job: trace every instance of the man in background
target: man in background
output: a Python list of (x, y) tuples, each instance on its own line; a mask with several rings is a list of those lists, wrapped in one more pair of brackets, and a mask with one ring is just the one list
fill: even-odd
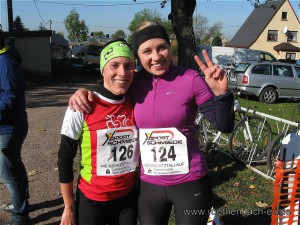
[(9, 191), (13, 206), (11, 210), (11, 219), (8, 225), (24, 225), (29, 224), (28, 205), (29, 205), (28, 200), (29, 195), (28, 188), (28, 177), (21, 156), (21, 147), (27, 135), (28, 127), (27, 114), (25, 108), (25, 85), (23, 75), (21, 69), (21, 59), (20, 55), (15, 48), (5, 45), (3, 30), (0, 30), (0, 180), (5, 183)]

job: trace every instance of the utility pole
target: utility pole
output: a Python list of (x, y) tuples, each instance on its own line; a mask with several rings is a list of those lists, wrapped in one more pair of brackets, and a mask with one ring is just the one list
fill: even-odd
[(13, 47), (15, 44), (14, 34), (13, 25), (13, 13), (12, 0), (7, 0), (7, 5), (8, 15), (9, 31), (9, 42)]
[(50, 25), (50, 29), (51, 31), (52, 20), (49, 20)]

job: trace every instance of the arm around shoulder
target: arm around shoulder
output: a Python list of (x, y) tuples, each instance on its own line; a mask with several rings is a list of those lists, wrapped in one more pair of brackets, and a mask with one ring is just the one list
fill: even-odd
[(84, 88), (80, 88), (70, 97), (69, 102), (69, 106), (72, 111), (76, 111), (77, 110), (81, 112), (89, 113), (91, 110), (91, 103), (93, 100), (93, 92), (89, 90)]

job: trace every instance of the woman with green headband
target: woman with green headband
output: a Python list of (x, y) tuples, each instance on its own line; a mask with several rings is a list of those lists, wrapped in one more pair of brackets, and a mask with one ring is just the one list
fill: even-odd
[[(61, 221), (61, 225), (87, 224), (92, 225), (135, 225), (137, 216), (137, 197), (135, 180), (137, 176), (135, 172), (139, 157), (137, 149), (138, 135), (133, 113), (133, 107), (131, 99), (126, 93), (133, 80), (135, 65), (134, 55), (128, 44), (123, 39), (106, 44), (100, 55), (100, 69), (103, 76), (103, 83), (100, 83), (94, 91), (94, 100), (92, 106), (92, 112), (88, 114), (79, 112), (74, 112), (68, 108), (66, 112), (61, 131), (61, 142), (58, 157), (59, 180), (65, 207)], [(75, 201), (73, 193), (73, 161), (79, 145), (80, 151), (80, 170)]]
[[(136, 31), (132, 34), (133, 45), (142, 67), (141, 71), (137, 73), (129, 90), (134, 100), (134, 113), (136, 122), (139, 129), (139, 139), (141, 160), (140, 169), (140, 190), (138, 203), (139, 225), (167, 225), (172, 208), (174, 209), (176, 224), (206, 225), (212, 203), (212, 192), (208, 176), (208, 170), (205, 158), (200, 149), (198, 141), (194, 138), (195, 128), (195, 119), (198, 109), (219, 131), (231, 133), (234, 125), (233, 96), (228, 89), (228, 81), (225, 73), (218, 65), (212, 64), (205, 50), (203, 54), (206, 65), (197, 56), (193, 57), (205, 75), (204, 80), (197, 71), (173, 65), (169, 37), (163, 26), (154, 21), (145, 21), (138, 25)], [(76, 93), (69, 101), (69, 107), (84, 110), (89, 108), (88, 101), (92, 101), (92, 94), (82, 90)]]

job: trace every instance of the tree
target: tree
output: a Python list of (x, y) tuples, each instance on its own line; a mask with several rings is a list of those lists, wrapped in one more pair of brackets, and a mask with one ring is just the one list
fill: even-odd
[[(145, 9), (141, 11), (140, 11), (135, 14), (133, 19), (130, 24), (128, 28), (131, 32), (132, 33), (136, 30), (137, 25), (146, 20), (149, 20), (158, 22), (163, 25), (169, 35), (173, 34), (174, 32), (172, 26), (172, 24), (167, 19), (163, 19), (161, 14), (156, 10)], [(131, 38), (132, 34), (128, 37), (128, 41), (131, 45), (132, 42), (132, 40)]]
[[(173, 29), (175, 33), (178, 44), (178, 65), (190, 68), (198, 69), (198, 65), (196, 63), (193, 58), (196, 53), (196, 45), (194, 32), (193, 27), (193, 15), (196, 5), (196, 0), (190, 0), (186, 1), (180, 0), (171, 0), (171, 12), (169, 15), (169, 19), (171, 20)], [(166, 2), (163, 0), (162, 4)]]
[(103, 31), (97, 31), (99, 32), (95, 31), (97, 32), (92, 32), (93, 36), (95, 36), (104, 37), (105, 35)]
[(43, 30), (47, 30), (47, 29), (43, 24), (42, 22), (41, 22), (38, 28), (38, 30), (43, 31)]
[(208, 23), (208, 18), (199, 14), (193, 18), (193, 27), (195, 34), (196, 44), (204, 44), (204, 41), (209, 28)]
[(64, 24), (69, 34), (68, 36), (69, 40), (75, 43), (79, 43), (85, 41), (87, 37), (88, 32), (89, 32), (84, 20), (79, 21), (79, 15), (76, 11), (75, 9), (72, 9), (69, 14), (64, 21)]
[(56, 33), (64, 38), (64, 33), (62, 32), (58, 32)]
[(217, 21), (217, 22), (213, 24), (213, 26), (208, 29), (208, 32), (207, 32), (205, 37), (203, 43), (207, 45), (212, 45), (212, 44), (214, 37), (218, 37), (217, 36), (221, 37), (223, 35), (221, 31), (223, 27), (223, 23), (219, 21)]
[(117, 30), (111, 37), (112, 40), (115, 40), (120, 38), (125, 39), (126, 37), (126, 35), (124, 31), (122, 30)]
[(153, 10), (147, 9), (143, 9), (145, 10), (140, 11), (135, 14), (133, 19), (130, 24), (128, 28), (131, 32), (134, 32), (138, 24), (146, 20), (156, 21), (160, 23), (162, 23), (162, 18), (161, 14), (155, 9)]
[(222, 39), (219, 35), (214, 37), (212, 42), (212, 46), (222, 46)]
[(223, 35), (222, 34), (223, 23), (219, 21), (217, 21), (217, 23), (216, 21), (210, 29), (209, 28), (208, 34), (212, 37), (219, 36)]
[(16, 15), (15, 21), (14, 19), (13, 26), (15, 31), (22, 32), (27, 30), (23, 24), (23, 23), (19, 15), (17, 17)]

